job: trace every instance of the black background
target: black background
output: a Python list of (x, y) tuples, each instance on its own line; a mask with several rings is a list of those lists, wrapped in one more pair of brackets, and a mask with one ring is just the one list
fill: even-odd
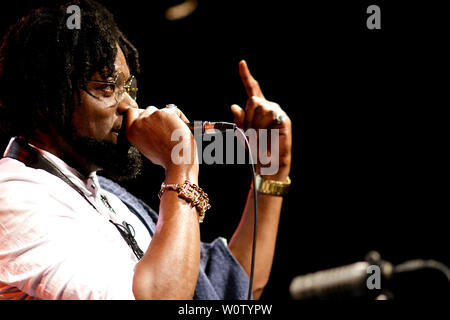
[[(271, 278), (262, 299), (289, 299), (288, 284), (297, 275), (360, 261), (371, 250), (378, 250), (383, 258), (395, 264), (414, 258), (436, 259), (449, 265), (447, 219), (448, 212), (448, 134), (444, 112), (448, 105), (448, 52), (444, 50), (448, 37), (444, 9), (438, 1), (390, 1), (315, 1), (311, 3), (295, 1), (201, 1), (192, 15), (182, 20), (166, 21), (163, 10), (178, 1), (128, 1), (103, 1), (115, 16), (119, 26), (140, 52), (142, 72), (138, 77), (140, 108), (152, 105), (163, 107), (170, 102), (178, 105), (190, 120), (233, 121), (230, 106), (233, 102), (245, 107), (246, 95), (238, 74), (238, 61), (245, 59), (267, 98), (280, 104), (293, 120), (293, 136), (292, 189), (284, 202)], [(201, 227), (203, 241), (209, 241), (218, 236), (230, 237), (240, 218), (250, 181), (250, 167), (243, 165), (201, 165), (200, 184), (208, 193), (213, 206)], [(436, 271), (423, 271), (400, 276), (390, 284), (396, 299), (420, 298), (424, 299), (449, 298), (449, 290), (445, 277)], [(144, 175), (126, 186), (157, 210), (158, 204), (157, 194), (163, 177), (163, 170), (146, 162)], [(1, 6), (1, 33), (31, 6), (36, 6), (40, 1), (17, 1)], [(368, 30), (366, 7), (375, 3), (381, 7), (382, 30)], [(2, 136), (1, 143), (4, 147), (9, 139)]]

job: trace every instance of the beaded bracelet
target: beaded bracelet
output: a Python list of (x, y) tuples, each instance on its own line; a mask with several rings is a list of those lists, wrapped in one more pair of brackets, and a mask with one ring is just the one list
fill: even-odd
[(206, 210), (210, 209), (211, 207), (209, 203), (208, 195), (199, 187), (195, 184), (187, 180), (182, 184), (168, 184), (162, 183), (161, 188), (158, 194), (159, 200), (166, 190), (176, 191), (179, 197), (187, 201), (191, 206), (191, 207), (195, 207), (199, 215), (199, 222), (201, 223), (203, 222)]

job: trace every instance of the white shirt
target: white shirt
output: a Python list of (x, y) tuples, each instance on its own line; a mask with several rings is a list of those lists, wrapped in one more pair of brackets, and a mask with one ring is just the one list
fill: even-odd
[[(141, 249), (145, 252), (151, 240), (150, 235), (140, 220), (114, 195), (101, 189), (95, 172), (87, 180), (78, 172), (50, 153), (41, 150), (85, 195), (99, 211), (95, 210), (87, 201), (70, 186), (59, 178), (43, 170), (26, 167), (23, 163), (6, 157), (0, 160), (0, 299), (134, 299), (132, 288), (134, 270), (137, 260), (132, 251), (110, 220), (120, 224), (125, 221), (132, 225), (135, 231), (135, 237)], [(106, 196), (115, 213), (106, 207), (101, 200), (100, 194)]]

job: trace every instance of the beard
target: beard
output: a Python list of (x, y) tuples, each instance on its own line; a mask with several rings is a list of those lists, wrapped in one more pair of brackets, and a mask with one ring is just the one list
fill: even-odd
[(85, 158), (97, 166), (101, 168), (100, 171), (110, 178), (117, 181), (128, 181), (134, 179), (141, 174), (143, 165), (142, 156), (136, 147), (133, 146), (129, 143), (124, 130), (120, 131), (117, 140), (117, 144), (111, 141), (104, 140), (80, 136), (73, 127), (67, 139), (75, 150)]

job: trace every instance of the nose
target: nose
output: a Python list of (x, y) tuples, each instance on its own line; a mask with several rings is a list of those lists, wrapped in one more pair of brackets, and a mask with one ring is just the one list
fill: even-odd
[(139, 108), (139, 107), (136, 101), (126, 92), (125, 91), (123, 98), (118, 104), (117, 110), (119, 114), (124, 114), (126, 113), (128, 109), (133, 108)]

